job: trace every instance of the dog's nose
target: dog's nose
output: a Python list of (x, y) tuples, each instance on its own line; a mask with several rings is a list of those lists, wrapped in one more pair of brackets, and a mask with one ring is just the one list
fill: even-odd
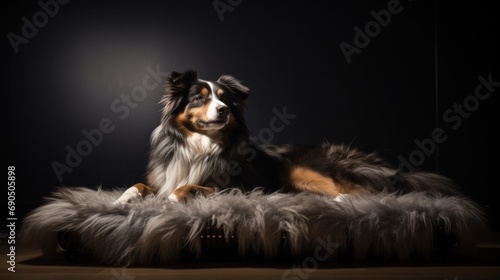
[(219, 117), (223, 117), (228, 115), (229, 113), (229, 108), (226, 106), (221, 106), (217, 108), (217, 112), (219, 116)]

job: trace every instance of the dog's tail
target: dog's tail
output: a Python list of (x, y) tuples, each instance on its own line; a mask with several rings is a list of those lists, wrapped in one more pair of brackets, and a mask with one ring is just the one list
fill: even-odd
[(332, 145), (328, 143), (324, 143), (320, 154), (325, 156), (319, 160), (323, 164), (329, 167), (329, 172), (335, 178), (339, 178), (340, 181), (349, 182), (362, 189), (374, 192), (387, 192), (403, 194), (413, 192), (420, 192), (438, 196), (465, 196), (465, 192), (450, 179), (442, 175), (431, 172), (413, 170), (408, 172), (397, 169), (383, 159), (376, 153), (365, 153), (345, 145)]
[(397, 169), (383, 160), (374, 153), (369, 154), (365, 154), (353, 149), (348, 148), (341, 146), (330, 146), (329, 150), (335, 161), (333, 163), (340, 176), (366, 189), (371, 189), (376, 192), (384, 191), (400, 193), (419, 192), (424, 192), (430, 194), (449, 196), (464, 196), (464, 192), (451, 179), (437, 173), (422, 171), (416, 171), (406, 172)]
[(356, 184), (368, 189), (378, 192), (382, 191), (399, 193), (401, 194), (413, 192), (424, 192), (429, 194), (449, 196), (464, 196), (463, 191), (450, 179), (442, 175), (430, 172), (421, 171), (405, 172), (395, 169), (386, 165), (372, 164), (367, 163), (352, 169), (347, 176), (354, 179)]
[(424, 192), (437, 195), (454, 196), (463, 196), (464, 194), (460, 187), (449, 178), (442, 175), (430, 172), (421, 171), (417, 171), (406, 173), (398, 172), (390, 177), (390, 187), (397, 192), (406, 193), (415, 191)]

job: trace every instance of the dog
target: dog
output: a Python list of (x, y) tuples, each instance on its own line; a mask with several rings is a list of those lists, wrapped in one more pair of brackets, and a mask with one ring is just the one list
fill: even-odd
[(404, 173), (394, 168), (374, 153), (365, 153), (345, 145), (325, 144), (314, 146), (289, 144), (285, 145), (259, 145), (251, 141), (248, 128), (244, 117), (245, 103), (250, 91), (243, 83), (231, 75), (223, 75), (216, 81), (201, 80), (195, 70), (188, 70), (182, 73), (172, 72), (168, 77), (164, 94), (160, 102), (163, 107), (160, 124), (151, 135), (150, 155), (147, 174), (147, 184), (139, 183), (127, 189), (114, 203), (122, 205), (148, 195), (162, 196), (176, 202), (185, 202), (199, 195), (209, 195), (225, 189), (238, 188), (248, 192), (260, 187), (265, 192), (307, 192), (331, 197), (337, 201), (353, 195), (367, 195), (380, 192), (391, 192), (406, 193), (414, 191), (422, 191), (432, 195), (460, 195), (461, 191), (456, 187), (450, 179), (435, 173), (418, 171)]

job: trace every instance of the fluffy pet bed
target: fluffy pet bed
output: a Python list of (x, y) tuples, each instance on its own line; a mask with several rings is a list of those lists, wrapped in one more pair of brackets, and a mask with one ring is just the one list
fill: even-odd
[(294, 194), (273, 193), (268, 195), (258, 191), (246, 193), (236, 190), (230, 190), (208, 197), (199, 197), (185, 204), (166, 201), (154, 196), (122, 206), (112, 204), (122, 191), (107, 191), (84, 188), (61, 188), (44, 204), (30, 213), (24, 221), (22, 233), (23, 240), (37, 243), (46, 255), (54, 254), (61, 243), (57, 236), (69, 232), (78, 238), (79, 247), (89, 252), (101, 263), (115, 265), (148, 265), (156, 263), (167, 264), (179, 259), (186, 251), (198, 256), (207, 252), (209, 247), (216, 248), (233, 247), (239, 256), (255, 255), (272, 259), (286, 251), (286, 255), (338, 259), (349, 256), (357, 260), (372, 258), (402, 261), (431, 259), (439, 252), (445, 249), (452, 253), (467, 255), (474, 246), (474, 235), (483, 224), (481, 211), (472, 201), (463, 197), (441, 197), (420, 193), (397, 195), (388, 193), (352, 197), (339, 201), (329, 198), (306, 193)]

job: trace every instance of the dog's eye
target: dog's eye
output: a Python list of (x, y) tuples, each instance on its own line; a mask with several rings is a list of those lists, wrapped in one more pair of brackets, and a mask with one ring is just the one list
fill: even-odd
[(199, 95), (195, 96), (192, 100), (193, 102), (202, 100), (205, 98), (203, 97), (204, 96)]

